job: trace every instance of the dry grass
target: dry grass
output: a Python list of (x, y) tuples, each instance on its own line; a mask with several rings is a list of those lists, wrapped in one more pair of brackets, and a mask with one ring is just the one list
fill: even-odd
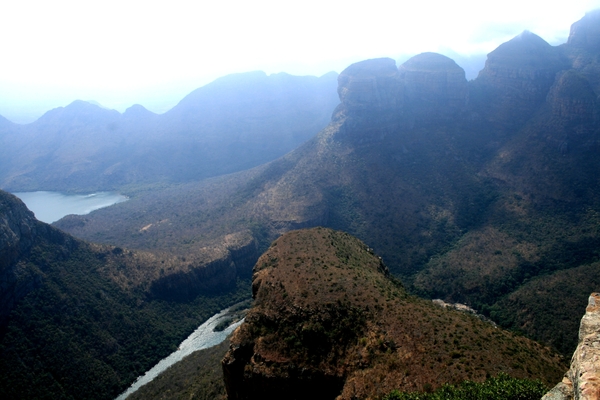
[(468, 379), (479, 381), (502, 372), (521, 378), (538, 378), (550, 384), (560, 379), (565, 367), (560, 358), (539, 344), (499, 329), (472, 316), (436, 307), (431, 302), (409, 296), (398, 281), (392, 280), (381, 260), (363, 243), (347, 234), (322, 228), (294, 231), (279, 238), (257, 262), (253, 283), (255, 305), (242, 326), (234, 336), (232, 343), (251, 349), (252, 359), (247, 360), (245, 378), (269, 380), (267, 377), (292, 376), (292, 370), (312, 371), (344, 380), (342, 398), (368, 398), (380, 396), (393, 390), (412, 391), (438, 387), (447, 382), (455, 383)]

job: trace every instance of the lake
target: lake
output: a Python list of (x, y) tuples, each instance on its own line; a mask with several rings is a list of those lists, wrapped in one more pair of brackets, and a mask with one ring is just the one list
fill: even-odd
[(126, 196), (113, 192), (101, 192), (84, 195), (75, 195), (46, 191), (37, 191), (35, 192), (18, 192), (13, 194), (21, 199), (25, 204), (35, 215), (38, 220), (48, 223), (54, 222), (69, 214), (85, 215), (95, 210), (128, 200)]

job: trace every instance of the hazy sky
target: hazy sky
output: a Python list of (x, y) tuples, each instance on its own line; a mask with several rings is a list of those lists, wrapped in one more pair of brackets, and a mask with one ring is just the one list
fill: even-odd
[(353, 62), (369, 58), (386, 56), (396, 59), (426, 51), (453, 52), (464, 54), (487, 53), (527, 28), (553, 45), (565, 42), (571, 25), (588, 11), (600, 7), (600, 0), (572, 0), (560, 2), (558, 7), (546, 1), (508, 0), (493, 2), (463, 0), (425, 1), (371, 0), (362, 2), (321, 0), (285, 1), (254, 0), (238, 1), (186, 1), (68, 0), (36, 1), (5, 1), (0, 10), (0, 114), (16, 122), (28, 122), (51, 108), (66, 105), (75, 99), (94, 100), (121, 111), (137, 102), (156, 112), (164, 112), (192, 90), (228, 73), (262, 70), (268, 73), (285, 72), (300, 75), (321, 75), (332, 70), (339, 72)]

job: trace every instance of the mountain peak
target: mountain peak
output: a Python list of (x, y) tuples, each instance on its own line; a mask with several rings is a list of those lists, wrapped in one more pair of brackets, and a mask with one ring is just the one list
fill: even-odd
[(569, 37), (567, 42), (570, 46), (590, 49), (591, 50), (596, 50), (600, 48), (600, 8), (586, 13), (584, 17), (578, 21), (572, 24)]
[(1, 115), (0, 116), (0, 128), (8, 126), (14, 125), (14, 123)]
[(544, 66), (546, 56), (555, 49), (552, 46), (539, 36), (527, 30), (521, 33), (510, 40), (502, 44), (488, 55), (488, 60), (493, 60), (503, 58), (507, 58), (513, 61), (540, 61), (531, 67)]
[(410, 108), (416, 119), (421, 120), (438, 119), (448, 117), (459, 113), (465, 108), (468, 97), (467, 83), (464, 70), (451, 59), (438, 53), (426, 52), (413, 57), (400, 66), (399, 73), (404, 82), (405, 102), (406, 106)]
[(138, 119), (149, 118), (154, 116), (157, 115), (147, 109), (143, 106), (139, 104), (135, 104), (127, 108), (123, 114), (124, 117)]
[(394, 60), (390, 58), (380, 58), (376, 59), (371, 59), (355, 63), (346, 68), (338, 77), (338, 94), (341, 102), (348, 110), (356, 112), (375, 109), (394, 109), (396, 105), (397, 93), (397, 85), (396, 85), (398, 69)]
[(82, 118), (88, 121), (99, 119), (112, 119), (117, 118), (121, 115), (118, 111), (104, 108), (98, 105), (82, 100), (76, 100), (64, 107), (58, 107), (47, 112), (34, 123), (71, 123), (77, 119)]
[(451, 70), (462, 70), (462, 68), (456, 64), (456, 62), (450, 58), (441, 54), (432, 52), (425, 52), (412, 57), (404, 63), (403, 63), (401, 67), (406, 70), (419, 70), (428, 71)]

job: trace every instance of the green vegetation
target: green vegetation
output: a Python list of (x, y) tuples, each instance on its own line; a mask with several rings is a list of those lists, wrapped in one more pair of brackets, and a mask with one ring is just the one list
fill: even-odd
[(483, 382), (466, 381), (458, 385), (451, 385), (447, 384), (431, 393), (403, 393), (398, 391), (394, 391), (389, 394), (384, 396), (382, 400), (538, 400), (550, 389), (541, 382), (532, 380), (513, 378), (505, 374), (499, 374), (497, 377), (491, 378)]
[[(541, 379), (547, 384), (558, 382), (566, 367), (562, 359), (548, 349), (523, 337), (504, 331), (471, 315), (438, 307), (431, 302), (408, 295), (403, 286), (389, 274), (387, 267), (365, 244), (348, 234), (323, 227), (289, 232), (280, 237), (257, 262), (253, 281), (254, 305), (234, 338), (234, 342), (224, 364), (231, 375), (226, 383), (259, 399), (266, 393), (255, 387), (252, 379), (276, 382), (280, 376), (286, 376), (286, 388), (307, 398), (316, 394), (322, 383), (332, 398), (343, 392), (345, 398), (370, 398), (384, 395), (401, 384), (404, 391), (424, 386), (438, 387), (447, 382), (459, 382), (468, 379), (478, 381), (504, 372), (518, 378)], [(285, 389), (274, 384), (270, 396), (284, 395)]]
[[(259, 343), (284, 358), (339, 380), (355, 366), (368, 366), (355, 381), (356, 398), (373, 394), (368, 384), (380, 381), (385, 394), (406, 376), (432, 377), (431, 370), (440, 371), (430, 389), (444, 382), (479, 381), (505, 371), (519, 377), (544, 377), (544, 384), (558, 378), (565, 363), (548, 349), (525, 338), (540, 340), (570, 357), (586, 296), (600, 286), (600, 177), (597, 54), (568, 44), (555, 48), (529, 32), (493, 51), (478, 80), (467, 83), (459, 72), (444, 74), (444, 69), (413, 71), (423, 77), (410, 82), (410, 73), (395, 70), (390, 59), (384, 77), (377, 68), (362, 71), (374, 84), (342, 87), (340, 93), (350, 101), (337, 108), (330, 125), (299, 148), (266, 165), (235, 174), (197, 181), (223, 167), (213, 157), (214, 147), (192, 140), (195, 130), (173, 129), (173, 136), (184, 140), (184, 146), (161, 146), (157, 154), (131, 166), (132, 175), (112, 174), (110, 166), (127, 168), (113, 160), (102, 168), (106, 179), (127, 183), (142, 164), (139, 180), (123, 187), (133, 195), (130, 201), (81, 217), (71, 217), (55, 225), (87, 240), (126, 248), (97, 255), (112, 262), (105, 268), (91, 256), (69, 264), (68, 271), (80, 269), (87, 272), (65, 279), (46, 250), (39, 247), (29, 269), (46, 285), (23, 299), (4, 332), (3, 357), (4, 388), (14, 378), (18, 387), (43, 386), (53, 395), (72, 385), (66, 372), (45, 370), (46, 347), (54, 353), (66, 346), (69, 360), (86, 354), (98, 375), (85, 376), (90, 388), (103, 387), (109, 392), (135, 377), (157, 354), (165, 352), (185, 330), (228, 301), (241, 297), (242, 287), (233, 288), (235, 277), (247, 277), (258, 255), (273, 239), (290, 230), (322, 226), (345, 231), (363, 240), (364, 244), (339, 233), (320, 232), (317, 238), (295, 233), (296, 244), (277, 241), (259, 263), (253, 289), (259, 295), (256, 310), (270, 311), (258, 316), (246, 333), (268, 339)], [(408, 292), (471, 306), (513, 332), (504, 332), (469, 316), (452, 313), (410, 296)], [(145, 268), (127, 249), (143, 249), (166, 257)], [(250, 113), (255, 131), (277, 132), (275, 120)], [(0, 149), (0, 170), (17, 177), (21, 169), (2, 168), (17, 160), (5, 149)], [(427, 119), (413, 108), (425, 98), (408, 99), (430, 93), (432, 104), (420, 111), (441, 110)], [(252, 153), (254, 147), (233, 143), (232, 154)], [(377, 107), (352, 103), (352, 99), (377, 99)], [(202, 103), (206, 99), (198, 92), (182, 103)], [(210, 274), (198, 276), (197, 266), (211, 266)], [(41, 332), (46, 328), (54, 343), (48, 347)], [(387, 278), (387, 267), (404, 285)], [(196, 289), (206, 282), (204, 295), (196, 297)], [(286, 310), (291, 316), (278, 319), (272, 316)], [(95, 148), (74, 143), (69, 149)], [(130, 154), (148, 154), (143, 146)], [(288, 121), (303, 120), (300, 112)], [(406, 390), (424, 387), (421, 381)], [(64, 338), (83, 338), (75, 344)], [(42, 170), (41, 161), (30, 171)], [(218, 293), (206, 295), (211, 287)]]
[[(199, 325), (216, 312), (249, 296), (249, 282), (240, 280), (232, 288), (208, 295), (200, 293), (187, 302), (171, 302), (153, 298), (141, 287), (122, 288), (107, 273), (107, 264), (115, 260), (123, 260), (125, 251), (110, 251), (68, 238), (61, 232), (38, 223), (38, 230), (47, 229), (50, 234), (35, 237), (35, 242), (14, 268), (21, 272), (19, 286), (29, 291), (14, 307), (0, 327), (0, 397), (13, 399), (30, 398), (68, 399), (73, 398), (112, 399), (159, 360), (174, 351), (179, 343)], [(133, 264), (144, 268), (149, 267), (142, 260), (133, 258)]]
[(221, 365), (221, 361), (229, 346), (229, 339), (219, 345), (195, 352), (185, 358), (165, 371), (152, 381), (142, 387), (127, 398), (130, 400), (175, 399), (214, 400), (225, 400), (226, 396)]

